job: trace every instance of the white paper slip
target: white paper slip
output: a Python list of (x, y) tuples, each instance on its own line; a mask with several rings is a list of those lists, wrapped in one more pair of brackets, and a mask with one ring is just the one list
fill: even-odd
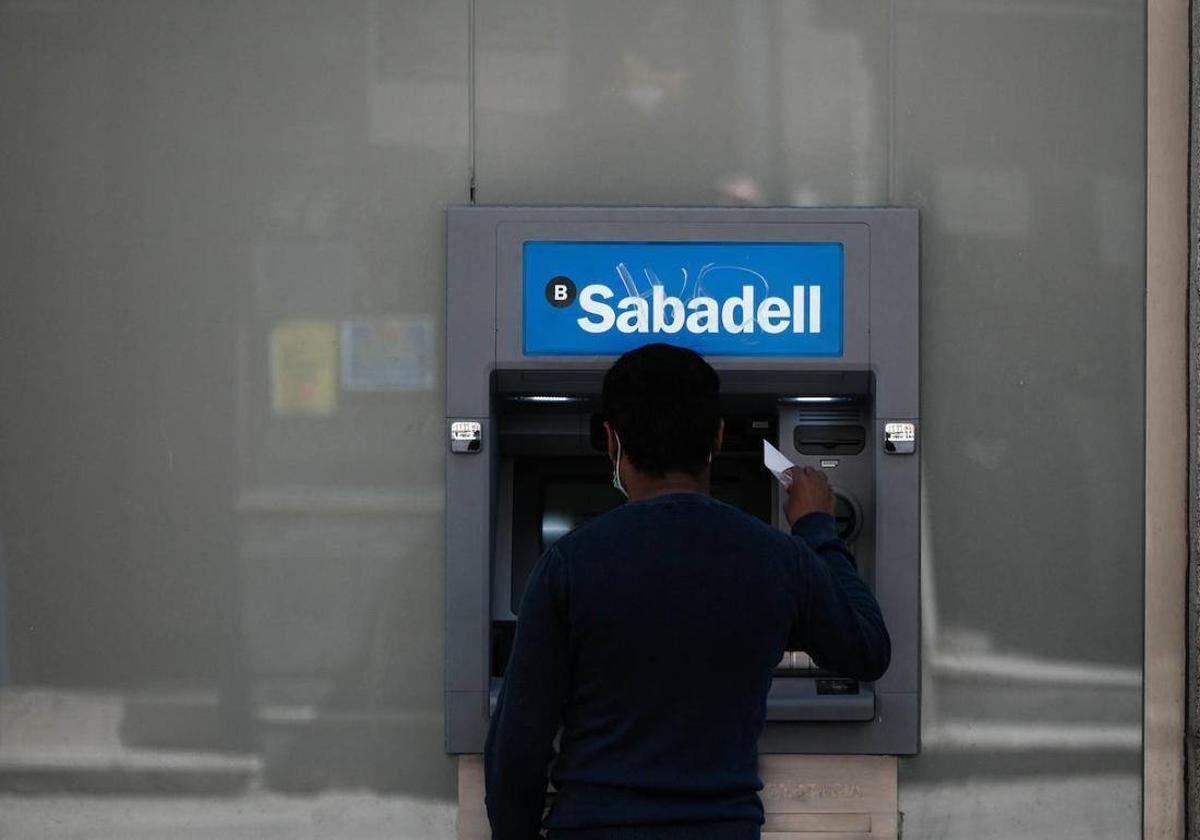
[(763, 443), (763, 464), (777, 479), (785, 487), (790, 486), (790, 477), (785, 471), (792, 469), (795, 465), (775, 447), (764, 438)]

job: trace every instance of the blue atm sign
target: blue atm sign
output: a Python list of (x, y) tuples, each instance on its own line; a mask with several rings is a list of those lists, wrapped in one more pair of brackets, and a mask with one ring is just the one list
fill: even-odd
[(525, 355), (615, 355), (656, 340), (686, 347), (711, 356), (836, 357), (842, 355), (844, 262), (842, 243), (716, 242), (592, 242), (528, 241), (523, 246), (523, 348)]

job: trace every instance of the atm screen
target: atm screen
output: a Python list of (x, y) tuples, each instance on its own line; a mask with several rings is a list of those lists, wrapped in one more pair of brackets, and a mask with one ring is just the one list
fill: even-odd
[[(624, 499), (610, 482), (547, 483), (544, 487), (544, 500), (541, 519), (541, 540), (539, 554), (543, 553), (561, 537), (595, 517), (619, 505)], [(742, 488), (737, 481), (726, 479), (711, 482), (712, 497), (737, 507), (742, 499)]]
[[(528, 577), (543, 553), (559, 539), (588, 521), (623, 503), (625, 498), (611, 485), (611, 464), (601, 455), (551, 457), (517, 457), (512, 459), (512, 511), (510, 591), (506, 593), (513, 616), (517, 614)], [(710, 489), (715, 498), (741, 509), (769, 523), (771, 519), (774, 479), (757, 458), (744, 453), (720, 455), (714, 463)], [(492, 621), (492, 676), (503, 676), (515, 633), (515, 621), (506, 619)]]
[[(563, 536), (599, 515), (623, 503), (625, 499), (611, 484), (611, 467), (605, 458), (569, 458), (519, 458), (514, 460), (511, 597), (511, 612), (517, 613), (528, 575), (544, 552)], [(772, 500), (770, 474), (753, 459), (736, 456), (722, 456), (716, 460), (710, 490), (714, 497), (769, 522)]]
[(622, 496), (610, 483), (592, 482), (563, 483), (549, 483), (544, 486), (544, 499), (541, 518), (541, 539), (539, 554), (543, 553), (561, 537), (595, 517), (619, 505), (622, 501)]

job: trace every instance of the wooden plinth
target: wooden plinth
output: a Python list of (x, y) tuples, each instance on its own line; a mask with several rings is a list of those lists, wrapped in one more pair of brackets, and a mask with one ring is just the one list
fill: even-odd
[[(760, 758), (760, 775), (765, 785), (761, 795), (766, 814), (762, 840), (897, 840), (897, 761), (894, 757), (767, 755)], [(458, 772), (459, 789), (458, 840), (491, 840), (484, 806), (483, 766), (480, 756), (460, 756)]]

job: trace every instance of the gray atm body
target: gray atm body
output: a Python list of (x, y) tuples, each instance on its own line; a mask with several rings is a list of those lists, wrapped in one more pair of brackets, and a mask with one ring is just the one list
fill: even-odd
[(759, 747), (762, 752), (809, 753), (913, 754), (919, 750), (920, 635), (919, 588), (918, 215), (912, 209), (795, 209), (454, 207), (448, 210), (447, 351), (446, 593), (446, 740), (448, 753), (482, 752), (525, 577), (547, 541), (588, 514), (615, 504), (596, 416), (601, 378), (613, 356), (526, 356), (522, 350), (522, 251), (525, 242), (838, 242), (844, 256), (842, 353), (838, 358), (714, 356), (709, 359), (721, 374), (727, 446), (714, 465), (713, 494), (783, 528), (780, 488), (761, 464), (764, 437), (797, 464), (825, 465), (839, 494), (839, 521), (886, 618), (894, 647), (891, 668), (877, 683), (857, 685), (816, 670), (801, 652), (784, 658), (768, 699), (768, 723)]

